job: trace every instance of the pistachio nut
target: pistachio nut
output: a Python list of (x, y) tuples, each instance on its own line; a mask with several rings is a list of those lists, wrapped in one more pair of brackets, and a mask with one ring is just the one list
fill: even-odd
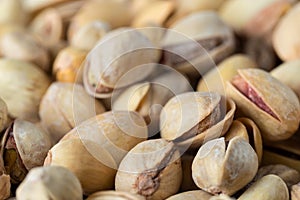
[(104, 106), (98, 101), (93, 98), (87, 94), (82, 85), (76, 84), (55, 82), (51, 84), (43, 98), (40, 105), (39, 114), (41, 119), (41, 123), (50, 134), (54, 144), (58, 142), (63, 136), (76, 126), (82, 122), (98, 114), (105, 112)]
[(291, 191), (291, 200), (299, 200), (300, 198), (300, 184), (299, 183), (294, 185), (293, 184)]
[(197, 190), (198, 188), (195, 184), (192, 177), (192, 164), (194, 157), (193, 155), (185, 154), (181, 156), (182, 170), (183, 174), (182, 181), (180, 189), (181, 192), (184, 192), (193, 190)]
[(211, 200), (209, 199), (213, 196), (212, 195), (204, 191), (200, 190), (192, 190), (194, 191), (189, 191), (177, 194), (170, 197), (165, 200), (181, 200), (185, 199), (194, 200)]
[(248, 142), (243, 137), (237, 136), (233, 138), (226, 144), (224, 137), (209, 141), (202, 146), (200, 148), (192, 164), (192, 175), (194, 181), (199, 188), (213, 194), (221, 194), (231, 195), (246, 186), (254, 177), (258, 169), (258, 159), (254, 150)]
[(299, 59), (297, 60), (285, 62), (274, 69), (270, 72), (272, 76), (279, 80), (283, 83), (290, 87), (297, 95), (300, 100), (300, 80), (297, 76), (298, 73), (299, 75), (300, 69), (300, 61)]
[(0, 98), (0, 132), (4, 129), (8, 121), (8, 112), (6, 103)]
[(13, 118), (20, 118), (32, 121), (38, 121), (38, 111), (40, 102), (50, 83), (50, 81), (46, 74), (36, 66), (32, 64), (23, 61), (19, 61), (10, 59), (0, 59), (0, 97), (6, 102), (8, 109), (9, 116)]
[(298, 3), (290, 9), (287, 13), (287, 14), (282, 17), (275, 29), (273, 33), (272, 40), (273, 46), (277, 54), (281, 59), (285, 61), (294, 60), (298, 58), (300, 58), (300, 54), (298, 50), (300, 43), (299, 37), (298, 36), (300, 32), (300, 29), (297, 22), (300, 17), (300, 3)]
[(47, 7), (50, 7), (56, 5), (56, 4), (66, 2), (71, 0), (45, 0), (41, 1), (31, 0), (21, 0), (23, 1), (23, 5), (26, 11), (32, 13), (36, 12), (43, 9)]
[(257, 181), (238, 198), (238, 200), (251, 200), (255, 199), (260, 200), (289, 200), (289, 192), (287, 187), (285, 183), (279, 176), (271, 174), (272, 175), (267, 175), (263, 177)]
[(201, 73), (202, 75), (210, 69), (216, 63), (220, 61), (232, 53), (235, 47), (233, 34), (230, 28), (226, 26), (215, 12), (211, 11), (205, 11), (196, 13), (187, 16), (170, 26), (171, 30), (168, 30), (162, 42), (163, 52), (163, 63), (188, 74), (197, 74)]
[(27, 16), (25, 11), (22, 5), (22, 0), (1, 0), (0, 3), (0, 24), (18, 24), (23, 25), (26, 21)]
[(49, 136), (44, 131), (34, 124), (20, 119), (16, 119), (6, 130), (5, 135), (2, 139), (3, 156), (4, 164), (6, 171), (10, 176), (11, 181), (13, 184), (17, 184), (21, 182), (25, 177), (28, 171), (33, 168), (38, 166), (42, 166), (45, 158), (46, 158), (48, 150), (51, 148), (51, 142)]
[[(160, 50), (155, 47), (149, 40), (149, 39), (137, 30), (129, 28), (122, 29), (118, 29), (108, 33), (100, 40), (98, 44), (88, 55), (85, 62), (83, 78), (85, 88), (89, 94), (99, 98), (106, 98), (111, 96), (113, 90), (122, 87), (124, 87), (141, 80), (147, 77), (153, 70), (153, 63), (157, 63), (160, 58)], [(122, 82), (118, 80), (122, 78)]]
[(86, 200), (145, 200), (146, 198), (140, 195), (135, 194), (127, 192), (117, 191), (101, 191), (99, 192), (93, 193), (93, 194), (89, 196)]
[(82, 68), (82, 64), (84, 61), (88, 52), (84, 50), (76, 48), (76, 47), (69, 46), (65, 48), (64, 48), (58, 52), (58, 54), (54, 61), (53, 66), (53, 73), (55, 76), (57, 81), (64, 82), (72, 82), (70, 83), (76, 82), (81, 83), (83, 82), (82, 77), (83, 70)]
[(203, 142), (211, 139), (218, 138), (226, 133), (232, 121), (235, 110), (235, 105), (232, 100), (228, 99), (227, 104), (225, 101), (219, 94), (211, 92), (188, 92), (176, 96), (170, 99), (165, 105), (160, 116), (160, 121), (161, 137), (173, 141), (179, 145), (179, 146), (193, 148), (199, 148)]
[(34, 200), (48, 200), (53, 199), (66, 200), (70, 199), (75, 200), (82, 200), (82, 189), (79, 181), (75, 175), (67, 169), (59, 166), (49, 166), (45, 167), (38, 167), (31, 170), (28, 174), (24, 180), (17, 189), (16, 196), (18, 200), (25, 200), (29, 199)]
[(243, 69), (238, 71), (238, 75), (231, 80), (231, 82), (227, 82), (227, 95), (233, 99), (237, 105), (238, 110), (254, 121), (261, 131), (262, 136), (264, 140), (277, 141), (286, 139), (292, 136), (296, 131), (299, 125), (300, 117), (300, 106), (298, 98), (290, 88), (271, 76), (269, 73), (259, 69)]
[(157, 139), (153, 140), (148, 140), (140, 143), (129, 151), (120, 164), (117, 174), (116, 173), (115, 186), (117, 191), (125, 191), (145, 196), (148, 199), (158, 200), (159, 199), (165, 199), (170, 196), (176, 194), (180, 187), (182, 176), (182, 171), (179, 151), (176, 149), (174, 144), (163, 139)]
[(62, 17), (64, 24), (70, 25), (69, 24), (71, 20), (76, 14), (78, 11), (86, 2), (85, 0), (78, 0), (74, 1), (66, 0), (68, 1), (52, 6), (53, 7), (59, 12)]
[(225, 82), (231, 80), (236, 74), (237, 76), (237, 71), (238, 69), (247, 68), (254, 68), (258, 67), (254, 60), (244, 54), (235, 54), (223, 60), (222, 62), (218, 64), (217, 68), (214, 68), (209, 71), (202, 78), (199, 82), (197, 87), (197, 91), (213, 91), (224, 95), (225, 93)]

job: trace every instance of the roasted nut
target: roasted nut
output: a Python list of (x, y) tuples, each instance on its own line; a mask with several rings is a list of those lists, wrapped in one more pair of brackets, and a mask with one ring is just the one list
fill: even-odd
[(134, 194), (128, 192), (116, 191), (99, 191), (101, 192), (97, 192), (89, 196), (86, 200), (145, 200), (146, 198), (140, 195)]
[(7, 123), (8, 119), (8, 112), (7, 107), (5, 102), (0, 98), (0, 132), (4, 129)]
[(190, 191), (177, 194), (170, 197), (165, 200), (180, 200), (184, 199), (195, 200), (211, 200), (209, 199), (213, 196), (212, 195), (208, 193), (201, 190), (193, 190), (195, 191)]
[(237, 105), (238, 110), (255, 122), (261, 131), (264, 140), (277, 141), (286, 139), (292, 136), (298, 128), (300, 120), (300, 106), (298, 98), (290, 88), (271, 76), (269, 73), (259, 69), (244, 69), (242, 70), (238, 70), (238, 74), (231, 82), (227, 82), (227, 95), (233, 99)]
[(256, 153), (250, 145), (244, 138), (238, 136), (230, 139), (227, 147), (224, 138), (215, 139), (207, 142), (200, 148), (192, 164), (192, 175), (194, 181), (199, 188), (213, 194), (221, 194), (231, 195), (246, 186), (254, 177), (258, 168), (258, 159)]
[(49, 199), (65, 200), (69, 199), (78, 200), (82, 200), (82, 189), (79, 181), (75, 175), (65, 168), (57, 166), (50, 166), (46, 167), (39, 167), (31, 170), (28, 174), (25, 179), (20, 185), (17, 189), (16, 195), (19, 200), (25, 200), (29, 199), (34, 200)]
[(285, 183), (279, 176), (273, 175), (268, 175), (263, 177), (256, 182), (239, 197), (238, 200), (251, 200), (255, 199), (272, 200), (289, 200), (289, 194), (288, 189)]
[(130, 150), (126, 156), (125, 156), (120, 165), (116, 177), (115, 186), (117, 191), (126, 191), (145, 196), (148, 199), (158, 200), (159, 199), (165, 199), (170, 196), (176, 194), (180, 187), (182, 176), (182, 171), (179, 151), (175, 148), (174, 144), (163, 139), (157, 139), (155, 140), (150, 140), (140, 143)]
[(41, 123), (50, 134), (53, 144), (57, 143), (64, 135), (76, 126), (82, 122), (98, 114), (105, 112), (104, 106), (98, 101), (88, 95), (82, 86), (78, 84), (64, 83), (55, 82), (51, 84), (46, 93), (43, 97), (41, 103), (39, 113), (41, 119)]
[(8, 107), (8, 112), (11, 118), (20, 118), (32, 121), (38, 121), (38, 112), (40, 101), (50, 83), (49, 78), (39, 68), (34, 65), (30, 64), (26, 62), (8, 59), (0, 59), (0, 96), (6, 103)]

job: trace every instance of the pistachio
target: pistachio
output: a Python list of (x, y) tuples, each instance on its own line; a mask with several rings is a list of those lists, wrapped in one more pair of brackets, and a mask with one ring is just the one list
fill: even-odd
[(214, 64), (214, 62), (218, 62), (233, 52), (234, 48), (234, 38), (231, 29), (224, 24), (216, 13), (212, 11), (204, 11), (189, 15), (172, 25), (166, 34), (162, 44), (164, 50), (163, 59), (164, 57), (163, 63), (188, 74), (197, 74), (201, 73), (202, 75), (210, 69)]
[(170, 197), (165, 200), (180, 200), (184, 199), (195, 200), (211, 200), (209, 199), (213, 196), (212, 195), (208, 193), (201, 190), (195, 190), (193, 191), (189, 191), (177, 194)]
[(217, 68), (212, 68), (209, 72), (205, 74), (199, 82), (197, 87), (197, 91), (212, 91), (217, 92), (220, 94), (225, 94), (225, 82), (231, 80), (236, 74), (237, 76), (237, 70), (243, 68), (255, 68), (258, 66), (257, 65), (253, 59), (244, 54), (236, 54), (224, 59), (220, 64), (219, 63)]
[(94, 193), (87, 198), (87, 200), (145, 200), (146, 198), (140, 195), (134, 194), (128, 192), (116, 191), (102, 191)]
[(182, 181), (180, 189), (181, 192), (189, 191), (193, 190), (197, 190), (198, 188), (195, 184), (192, 177), (192, 164), (194, 157), (193, 155), (185, 154), (181, 156), (182, 168), (183, 174)]
[(64, 82), (71, 82), (71, 83), (75, 82), (82, 83), (83, 79), (82, 74), (82, 64), (84, 61), (86, 57), (87, 53), (87, 51), (83, 50), (73, 47), (69, 46), (59, 51), (58, 55), (55, 59), (53, 66), (53, 74), (55, 74), (56, 78), (57, 81)]
[(0, 98), (0, 132), (4, 129), (7, 123), (8, 119), (8, 112), (6, 103)]
[(62, 137), (77, 125), (86, 120), (98, 114), (105, 112), (104, 106), (98, 101), (93, 98), (87, 94), (82, 86), (78, 84), (64, 83), (54, 82), (49, 87), (41, 102), (39, 113), (41, 120), (42, 124), (50, 134), (54, 144), (59, 141)]
[[(146, 36), (142, 35), (139, 31), (129, 28), (119, 29), (107, 34), (102, 38), (97, 46), (88, 54), (84, 68), (83, 80), (85, 88), (89, 94), (99, 98), (106, 98), (111, 96), (114, 89), (121, 88), (146, 78), (153, 70), (153, 66), (160, 58), (160, 50), (155, 47), (148, 39)], [(118, 80), (122, 77), (122, 81)]]
[(278, 176), (271, 174), (273, 175), (267, 175), (263, 177), (256, 182), (239, 197), (238, 200), (251, 200), (255, 199), (272, 200), (289, 200), (289, 194), (288, 189), (286, 185), (282, 179)]
[(246, 186), (254, 177), (258, 168), (258, 159), (256, 153), (250, 145), (244, 138), (238, 136), (231, 139), (227, 146), (224, 138), (220, 138), (209, 141), (200, 148), (192, 164), (192, 175), (194, 181), (198, 187), (212, 194), (221, 194), (231, 195)]
[(238, 74), (231, 82), (227, 82), (227, 93), (235, 102), (237, 104), (238, 110), (255, 122), (261, 131), (264, 140), (275, 141), (287, 139), (293, 135), (299, 126), (300, 116), (300, 106), (298, 98), (290, 88), (271, 76), (269, 73), (259, 69), (244, 69), (242, 70), (238, 70)]
[(18, 24), (23, 25), (26, 21), (27, 16), (26, 15), (25, 11), (22, 6), (22, 0), (3, 0), (1, 1), (0, 2), (0, 24)]
[(78, 200), (82, 200), (82, 189), (79, 181), (75, 175), (71, 172), (65, 168), (58, 166), (49, 166), (47, 167), (39, 167), (31, 170), (28, 174), (25, 179), (20, 185), (17, 189), (16, 195), (17, 199), (21, 200), (25, 200), (29, 199), (34, 200), (39, 200), (43, 199), (47, 200), (54, 199), (65, 200), (69, 199)]
[(26, 11), (31, 12), (29, 13), (33, 13), (40, 10), (50, 6), (54, 6), (56, 4), (69, 1), (71, 0), (45, 0), (41, 1), (31, 0), (23, 0), (23, 5)]
[(300, 3), (298, 3), (290, 9), (287, 13), (287, 14), (282, 17), (278, 24), (275, 28), (272, 38), (272, 40), (273, 46), (277, 54), (281, 59), (285, 61), (294, 60), (298, 58), (300, 58), (300, 54), (298, 50), (299, 49), (300, 41), (298, 36), (300, 32), (300, 29), (298, 25), (297, 27), (297, 22), (300, 17)]
[(300, 80), (297, 76), (297, 75), (300, 71), (300, 60), (293, 60), (295, 61), (291, 61), (285, 62), (274, 69), (270, 72), (272, 76), (279, 80), (283, 83), (290, 87), (297, 95), (300, 100)]
[(0, 59), (0, 96), (6, 103), (8, 107), (8, 112), (11, 118), (16, 118), (16, 117), (32, 121), (38, 121), (38, 112), (40, 101), (50, 83), (49, 79), (44, 72), (34, 65), (27, 63), (27, 62), (8, 59)]
[(175, 148), (174, 144), (163, 139), (158, 139), (154, 140), (150, 140), (142, 142), (137, 145), (129, 151), (120, 164), (116, 177), (115, 186), (117, 191), (126, 191), (145, 196), (148, 199), (165, 199), (170, 196), (175, 194), (179, 189), (182, 177), (182, 172), (179, 151)]
[(300, 198), (300, 184), (299, 183), (294, 185), (293, 184), (291, 191), (291, 200), (299, 200)]

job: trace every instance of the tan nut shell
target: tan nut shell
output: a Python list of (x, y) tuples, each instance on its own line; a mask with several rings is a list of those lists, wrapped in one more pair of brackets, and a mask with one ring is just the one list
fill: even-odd
[(211, 200), (209, 199), (213, 196), (212, 195), (204, 191), (200, 190), (196, 190), (192, 191), (189, 191), (177, 194), (170, 197), (165, 200), (181, 200), (185, 199), (192, 200)]
[(86, 200), (146, 200), (146, 198), (142, 196), (135, 194), (127, 192), (119, 191), (101, 191), (99, 192), (93, 193), (93, 194), (89, 196)]
[(268, 175), (263, 177), (256, 182), (239, 197), (238, 200), (251, 200), (255, 199), (272, 200), (288, 200), (289, 198), (289, 192), (287, 187), (283, 180), (279, 177), (275, 175)]
[(50, 83), (49, 79), (44, 72), (34, 65), (30, 64), (26, 62), (8, 59), (0, 59), (0, 97), (7, 103), (9, 115), (13, 118), (17, 118), (16, 117), (32, 121), (38, 121), (38, 111), (40, 102), (42, 97), (46, 91)]
[(16, 24), (23, 25), (26, 21), (27, 17), (24, 9), (22, 5), (22, 0), (1, 0), (0, 3), (0, 24)]
[(42, 200), (55, 199), (66, 200), (70, 199), (77, 200), (82, 200), (82, 189), (79, 181), (75, 175), (65, 168), (58, 166), (49, 166), (45, 167), (39, 167), (31, 170), (23, 181), (18, 188), (16, 193), (16, 197), (20, 200), (25, 200), (29, 199), (34, 200)]
[(37, 11), (45, 8), (48, 7), (56, 5), (56, 4), (66, 2), (71, 0), (38, 0), (40, 1), (32, 0), (23, 0), (23, 5), (26, 11), (33, 13)]
[(0, 132), (4, 129), (8, 120), (8, 112), (7, 107), (5, 102), (0, 98)]
[(221, 193), (229, 195), (233, 194), (248, 184), (254, 177), (257, 171), (258, 167), (258, 161), (257, 156), (255, 152), (247, 141), (242, 138), (237, 136), (230, 140), (228, 145), (226, 149), (225, 138), (220, 138), (209, 141), (202, 146), (199, 150), (193, 162), (192, 167), (192, 173), (194, 181), (198, 187), (213, 194), (217, 194)]
[(54, 144), (59, 140), (67, 133), (76, 126), (82, 122), (106, 111), (103, 105), (92, 97), (88, 95), (82, 85), (77, 84), (54, 82), (49, 87), (41, 102), (39, 113), (41, 120), (42, 125), (49, 131), (52, 140)]
[(116, 177), (115, 186), (117, 191), (125, 191), (143, 195), (150, 200), (155, 200), (164, 199), (175, 194), (179, 189), (182, 177), (182, 172), (179, 151), (175, 149), (174, 144), (163, 139), (157, 139), (153, 140), (148, 140), (138, 144), (134, 148), (129, 151), (120, 164)]
[(238, 70), (239, 75), (255, 90), (259, 97), (261, 97), (265, 104), (269, 106), (279, 119), (278, 120), (261, 109), (240, 92), (229, 82), (227, 82), (226, 94), (235, 101), (239, 110), (246, 116), (253, 120), (257, 125), (261, 131), (263, 139), (273, 141), (286, 139), (292, 136), (298, 128), (300, 119), (300, 106), (298, 98), (290, 88), (271, 76), (269, 73), (259, 69), (244, 69), (242, 70)]

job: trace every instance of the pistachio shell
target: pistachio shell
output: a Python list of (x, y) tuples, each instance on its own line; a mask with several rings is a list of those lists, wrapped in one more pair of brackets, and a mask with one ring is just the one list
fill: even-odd
[(158, 200), (159, 199), (164, 199), (176, 193), (179, 189), (182, 177), (182, 172), (179, 151), (174, 146), (174, 144), (163, 139), (158, 139), (154, 140), (148, 140), (140, 143), (130, 150), (128, 154), (125, 156), (120, 165), (116, 177), (115, 186), (117, 191), (125, 191), (143, 195), (148, 199)]
[(59, 199), (64, 200), (71, 199), (78, 200), (82, 200), (82, 189), (79, 181), (74, 174), (65, 168), (58, 166), (49, 166), (47, 167), (39, 167), (31, 170), (25, 179), (20, 185), (17, 190), (16, 195), (19, 200), (27, 200), (25, 199), (38, 200)]
[(300, 184), (298, 183), (299, 184), (294, 184), (296, 185), (292, 186), (291, 193), (291, 200), (298, 200), (300, 197)]
[(238, 198), (238, 200), (251, 200), (255, 199), (272, 200), (288, 200), (289, 198), (289, 194), (287, 186), (281, 178), (275, 175), (268, 175), (266, 176), (265, 176), (260, 179), (255, 183)]
[(238, 71), (243, 83), (235, 83), (240, 87), (246, 85), (247, 92), (252, 92), (251, 94), (256, 102), (256, 104), (238, 90), (231, 82), (227, 82), (227, 95), (233, 99), (236, 103), (239, 111), (240, 111), (255, 122), (261, 131), (263, 139), (273, 141), (286, 139), (292, 136), (298, 128), (300, 119), (300, 106), (298, 98), (290, 88), (271, 76), (269, 73), (259, 69), (244, 69)]
[(8, 120), (8, 112), (7, 107), (5, 102), (0, 98), (0, 132), (4, 129)]
[(249, 138), (246, 127), (239, 121), (235, 120), (234, 120), (231, 125), (228, 131), (225, 136), (225, 141), (229, 141), (233, 138), (237, 136), (244, 138), (247, 142), (249, 142)]
[(54, 6), (56, 4), (69, 1), (71, 0), (43, 0), (39, 1), (33, 0), (23, 0), (23, 5), (26, 10), (26, 11), (31, 12), (35, 12), (42, 9), (50, 6)]
[(2, 170), (0, 173), (0, 198), (3, 199), (7, 199), (10, 195), (10, 191), (11, 187), (10, 183), (10, 179), (9, 175), (3, 174)]
[(192, 175), (194, 181), (198, 187), (213, 194), (218, 194), (222, 193), (224, 194), (231, 195), (241, 189), (253, 179), (257, 171), (258, 167), (258, 162), (257, 155), (248, 142), (241, 137), (238, 136), (231, 139), (228, 144), (226, 149), (225, 139), (223, 138), (216, 139), (209, 141), (202, 146), (199, 150), (193, 162), (192, 167)]
[(38, 117), (38, 112), (40, 101), (50, 83), (49, 78), (39, 68), (34, 65), (21, 61), (6, 59), (0, 59), (0, 96), (6, 103), (8, 107), (8, 112), (11, 117), (16, 118), (16, 117), (33, 121), (37, 121)]
[(128, 193), (130, 192), (114, 191), (101, 191), (93, 194), (88, 197), (87, 200), (145, 200), (146, 198), (142, 196), (136, 194)]
[(209, 199), (213, 196), (208, 193), (201, 190), (193, 190), (195, 191), (190, 191), (177, 194), (166, 199), (167, 200), (180, 200), (184, 199), (195, 200), (211, 200)]
[(0, 24), (18, 24), (23, 25), (25, 22), (27, 17), (22, 5), (22, 0), (1, 0), (0, 3)]

